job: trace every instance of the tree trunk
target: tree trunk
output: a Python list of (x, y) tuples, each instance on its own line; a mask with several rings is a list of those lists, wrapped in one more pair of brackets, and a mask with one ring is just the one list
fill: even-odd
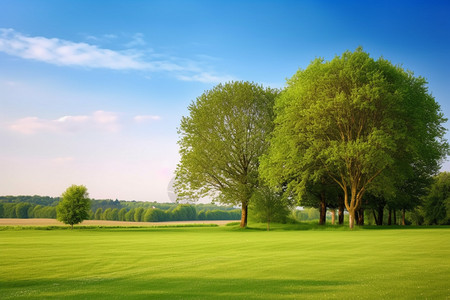
[(377, 224), (378, 226), (379, 221), (378, 220), (377, 215), (375, 211), (376, 210), (372, 208), (372, 211), (376, 226)]
[(324, 193), (321, 193), (320, 208), (320, 214), (319, 225), (325, 225), (326, 221), (326, 206), (325, 197)]
[(335, 209), (331, 209), (331, 221), (332, 225), (335, 225), (336, 215), (336, 211)]
[(396, 208), (395, 210), (394, 208), (393, 213), (393, 225), (397, 225)]
[(72, 231), (73, 229), (74, 224), (70, 224), (71, 226)]
[(388, 213), (388, 225), (391, 225), (392, 223), (392, 209), (389, 208)]
[(267, 231), (270, 231), (270, 218), (267, 223)]
[(353, 210), (349, 210), (349, 228), (352, 229), (354, 228), (355, 215), (355, 211)]
[(403, 207), (402, 212), (402, 225), (405, 226), (406, 225), (405, 218), (405, 210)]
[(378, 220), (377, 225), (381, 226), (383, 225), (384, 209), (384, 204), (382, 207), (381, 204), (378, 208)]
[(338, 223), (339, 225), (343, 225), (344, 223), (344, 203), (342, 198), (340, 196), (339, 200), (338, 215)]
[(364, 208), (361, 207), (358, 212), (358, 214), (357, 225), (362, 226), (364, 225)]
[(242, 204), (242, 210), (240, 226), (241, 228), (245, 228), (247, 226), (248, 210), (248, 206), (247, 201), (243, 201)]

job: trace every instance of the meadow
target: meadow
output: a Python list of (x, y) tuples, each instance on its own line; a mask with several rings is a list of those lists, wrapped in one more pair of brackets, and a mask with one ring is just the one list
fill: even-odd
[(450, 228), (432, 228), (358, 229), (353, 231), (340, 227), (330, 227), (320, 230), (289, 225), (275, 225), (272, 231), (266, 232), (262, 224), (243, 230), (236, 226), (166, 227), (118, 228), (78, 227), (72, 231), (56, 227), (23, 228), (19, 227), (0, 227), (0, 294), (3, 299), (228, 299), (450, 299)]

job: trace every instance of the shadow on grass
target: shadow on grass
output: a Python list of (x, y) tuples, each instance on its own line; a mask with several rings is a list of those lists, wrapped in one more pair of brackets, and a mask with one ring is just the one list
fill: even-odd
[(322, 298), (332, 293), (337, 289), (344, 290), (344, 286), (351, 284), (345, 281), (337, 280), (262, 279), (244, 278), (240, 279), (230, 278), (210, 278), (206, 276), (202, 278), (193, 278), (179, 277), (157, 278), (145, 280), (135, 278), (129, 279), (84, 278), (80, 279), (69, 279), (25, 280), (12, 282), (0, 281), (0, 285), (2, 292), (2, 299), (123, 299), (262, 299), (305, 298), (311, 297)]

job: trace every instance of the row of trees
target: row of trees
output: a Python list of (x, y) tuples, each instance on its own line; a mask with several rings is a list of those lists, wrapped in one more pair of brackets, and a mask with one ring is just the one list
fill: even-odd
[(319, 207), (321, 213), (320, 220), (324, 222), (327, 208), (336, 208), (343, 214), (345, 208), (349, 215), (349, 225), (352, 229), (355, 223), (364, 225), (364, 209), (372, 209), (379, 225), (385, 206), (404, 212), (418, 208), (449, 150), (449, 146), (444, 138), (446, 130), (443, 126), (445, 119), (438, 104), (428, 91), (426, 80), (382, 58), (375, 60), (360, 48), (353, 52), (348, 51), (330, 61), (316, 59), (304, 70), (299, 70), (287, 83), (286, 88), (280, 91), (247, 82), (233, 82), (221, 84), (201, 95), (188, 107), (190, 115), (182, 118), (179, 131), (181, 160), (177, 167), (175, 187), (178, 197), (193, 199), (208, 196), (225, 203), (242, 206), (241, 227), (246, 227), (248, 206), (264, 208), (269, 215), (287, 206), (306, 205)]
[(0, 203), (0, 218), (51, 218), (56, 219), (56, 206), (50, 206), (34, 205), (30, 203), (26, 202), (22, 202), (20, 203)]
[[(67, 202), (72, 204), (76, 199), (86, 197), (88, 204), (84, 201), (83, 208), (89, 207), (86, 212), (85, 219), (148, 222), (171, 221), (200, 220), (239, 220), (241, 211), (230, 207), (221, 207), (210, 204), (189, 205), (185, 204), (136, 202), (122, 203), (126, 201), (100, 200), (91, 200), (87, 198), (87, 188), (85, 193), (78, 194), (70, 187), (68, 191), (66, 190), (61, 199), (69, 192), (74, 195)], [(61, 202), (59, 198), (55, 198), (35, 196), (7, 196), (2, 198), (0, 204), (0, 218), (57, 218), (57, 205)], [(40, 205), (34, 203), (45, 203), (53, 206)], [(38, 201), (24, 202), (21, 201), (29, 201), (30, 199)], [(70, 210), (77, 208), (72, 205)], [(98, 207), (95, 211), (91, 208)], [(75, 186), (77, 189), (81, 186)]]
[(102, 208), (98, 208), (92, 218), (92, 219), (101, 220), (129, 221), (134, 222), (150, 222), (173, 221), (200, 220), (238, 220), (240, 217), (240, 211), (239, 209), (224, 211), (226, 210), (201, 210), (197, 212), (196, 208), (193, 205), (181, 204), (172, 209), (168, 210), (164, 210), (157, 208), (152, 208), (144, 209), (143, 207), (127, 210), (126, 208), (116, 209), (107, 208), (104, 212)]

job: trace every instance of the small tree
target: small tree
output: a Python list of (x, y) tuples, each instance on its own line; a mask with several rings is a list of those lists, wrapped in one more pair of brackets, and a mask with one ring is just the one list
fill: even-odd
[(258, 221), (267, 222), (267, 230), (270, 231), (270, 222), (285, 222), (290, 212), (289, 208), (290, 204), (287, 199), (280, 194), (275, 192), (267, 187), (260, 187), (253, 195), (251, 201), (253, 210), (255, 217)]
[(72, 185), (63, 193), (60, 201), (57, 207), (57, 219), (63, 223), (71, 225), (72, 230), (74, 224), (78, 224), (84, 220), (89, 218), (90, 201), (88, 198), (87, 188), (82, 185), (78, 186), (76, 185)]

